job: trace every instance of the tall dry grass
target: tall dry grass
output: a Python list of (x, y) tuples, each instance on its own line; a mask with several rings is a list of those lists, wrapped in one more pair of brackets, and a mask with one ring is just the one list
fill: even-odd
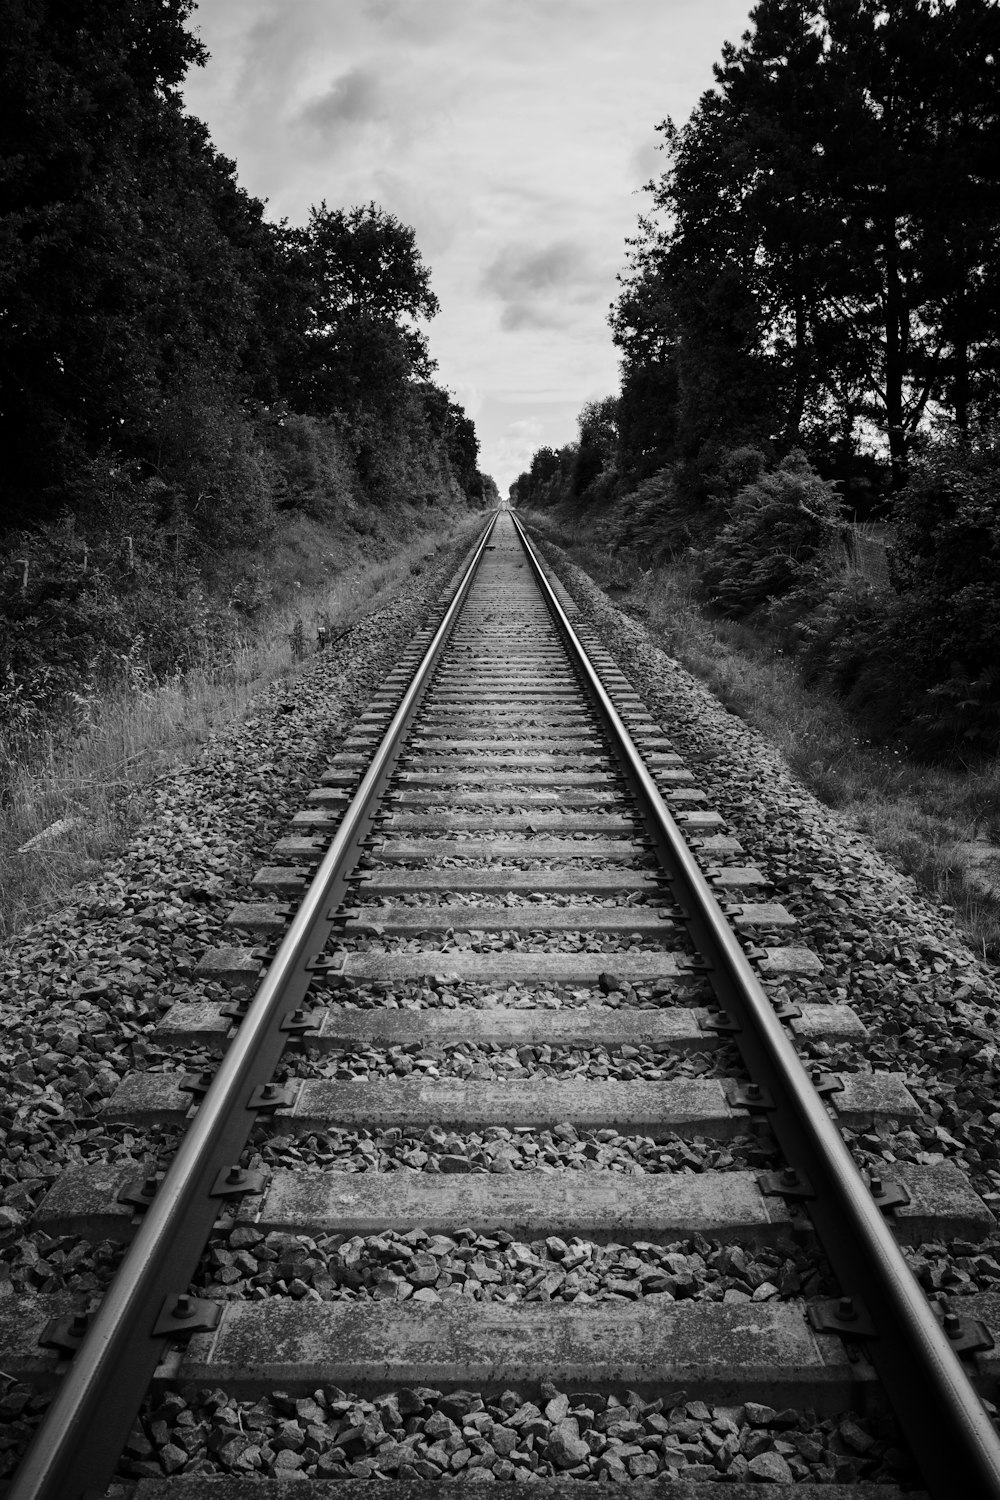
[(483, 520), (475, 515), (457, 523), (453, 519), (410, 539), (384, 559), (357, 559), (338, 577), (313, 587), (291, 588), (287, 599), (262, 619), (252, 637), (226, 649), (217, 659), (158, 684), (132, 681), (80, 700), (75, 723), (60, 725), (26, 743), (0, 731), (0, 785), (5, 789), (0, 817), (0, 938), (7, 938), (36, 917), (65, 904), (73, 885), (93, 874), (122, 849), (147, 809), (154, 784), (180, 772), (216, 729), (239, 718), (264, 685), (300, 670), (300, 654), (315, 651), (318, 626), (324, 625), (331, 640), (367, 616), (390, 607), (401, 588), (430, 565), (440, 547), (473, 537)]

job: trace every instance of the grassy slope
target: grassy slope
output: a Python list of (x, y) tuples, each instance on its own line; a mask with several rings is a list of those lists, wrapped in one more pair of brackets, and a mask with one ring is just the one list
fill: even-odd
[(796, 775), (815, 795), (866, 834), (885, 856), (951, 909), (971, 945), (986, 957), (1000, 961), (1000, 898), (984, 886), (1000, 887), (1000, 857), (987, 859), (987, 850), (1000, 844), (1000, 766), (996, 762), (969, 768), (932, 767), (909, 759), (902, 752), (868, 743), (831, 694), (803, 686), (795, 665), (760, 634), (711, 614), (697, 599), (693, 571), (683, 563), (659, 565), (645, 572), (633, 555), (612, 550), (613, 524), (604, 517), (569, 525), (552, 514), (534, 513), (525, 517), (536, 531), (557, 544), (628, 612), (640, 617), (663, 647), (708, 685), (727, 708), (763, 733), (783, 754)]
[[(216, 726), (239, 715), (264, 682), (295, 674), (297, 658), (314, 650), (318, 625), (325, 624), (331, 639), (363, 617), (389, 605), (400, 586), (419, 573), (440, 547), (481, 527), (484, 517), (465, 510), (398, 506), (391, 510), (363, 512), (351, 526), (343, 521), (326, 525), (295, 513), (281, 521), (263, 556), (269, 601), (243, 639), (210, 667), (200, 667), (157, 687), (138, 683), (86, 700), (71, 734), (62, 729), (46, 736), (27, 753), (6, 748), (13, 761), (4, 768), (10, 797), (0, 813), (0, 940), (42, 913), (63, 905), (70, 888), (113, 856), (142, 817), (147, 787), (189, 761)], [(39, 841), (23, 855), (18, 849), (41, 834)], [(6, 750), (0, 735), (0, 758)]]

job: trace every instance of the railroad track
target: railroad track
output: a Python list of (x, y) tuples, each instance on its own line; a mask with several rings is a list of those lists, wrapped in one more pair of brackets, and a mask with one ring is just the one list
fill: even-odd
[(57, 1392), (9, 1493), (13, 1500), (78, 1500), (116, 1483), (142, 1500), (262, 1500), (293, 1475), (303, 1495), (435, 1495), (444, 1483), (488, 1476), (511, 1496), (551, 1478), (560, 1495), (589, 1479), (632, 1484), (637, 1495), (687, 1495), (719, 1477), (844, 1497), (862, 1492), (836, 1480), (836, 1452), (886, 1500), (915, 1479), (883, 1415), (890, 1407), (932, 1496), (1000, 1496), (1000, 1448), (974, 1387), (994, 1391), (996, 1298), (970, 1297), (932, 1309), (896, 1246), (991, 1233), (996, 1221), (954, 1168), (899, 1163), (885, 1180), (858, 1174), (838, 1129), (908, 1120), (918, 1109), (897, 1075), (808, 1067), (815, 1046), (865, 1049), (864, 1027), (845, 1005), (773, 1006), (767, 996), (789, 977), (822, 970), (697, 787), (695, 778), (565, 594), (544, 573), (514, 518), (502, 511), (480, 542), (439, 626), (414, 640), (255, 882), (261, 899), (233, 910), (234, 943), (207, 954), (201, 972), (233, 1000), (174, 1006), (157, 1028), (170, 1064), (127, 1076), (102, 1110), (107, 1131), (184, 1131), (168, 1175), (135, 1179), (113, 1166), (67, 1171), (41, 1204), (33, 1224), (48, 1235), (114, 1240), (130, 1248), (93, 1316), (79, 1317), (80, 1296), (0, 1302), (4, 1375)]

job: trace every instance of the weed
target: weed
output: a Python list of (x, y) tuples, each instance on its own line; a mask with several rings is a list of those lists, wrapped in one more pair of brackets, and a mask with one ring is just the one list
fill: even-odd
[[(389, 608), (402, 587), (409, 585), (411, 563), (426, 552), (429, 534), (424, 530), (401, 544), (398, 536), (382, 534), (381, 545), (392, 553), (384, 558), (357, 557), (332, 579), (323, 572), (261, 616), (255, 632), (247, 630), (189, 672), (178, 669), (158, 685), (136, 672), (124, 673), (110, 686), (81, 693), (80, 711), (73, 719), (30, 735), (19, 731), (17, 722), (6, 717), (0, 739), (0, 937), (8, 937), (40, 914), (64, 905), (74, 884), (96, 873), (123, 848), (150, 809), (152, 788), (190, 760), (215, 729), (240, 717), (256, 693), (269, 682), (294, 670), (292, 638), (298, 622), (305, 654), (304, 619), (320, 621), (334, 639), (370, 613)], [(444, 517), (434, 539), (444, 546), (481, 528), (482, 517)], [(21, 854), (17, 850), (62, 820), (62, 830)]]

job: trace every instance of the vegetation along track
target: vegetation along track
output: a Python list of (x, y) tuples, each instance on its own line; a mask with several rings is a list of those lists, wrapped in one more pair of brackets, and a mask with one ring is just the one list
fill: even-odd
[(838, 1130), (911, 1118), (917, 1108), (897, 1074), (806, 1071), (816, 1040), (864, 1049), (866, 1031), (851, 1009), (822, 999), (789, 1008), (768, 999), (788, 976), (822, 968), (711, 809), (679, 756), (560, 587), (547, 581), (515, 518), (502, 511), (482, 538), (437, 630), (416, 638), (258, 878), (261, 902), (236, 908), (231, 922), (263, 946), (213, 949), (202, 971), (250, 1000), (174, 1007), (159, 1025), (177, 1065), (127, 1076), (102, 1112), (107, 1132), (186, 1128), (166, 1177), (134, 1181), (109, 1166), (66, 1171), (39, 1207), (35, 1228), (128, 1243), (119, 1273), (88, 1323), (76, 1315), (85, 1294), (0, 1302), (0, 1346), (6, 1379), (58, 1389), (9, 1493), (12, 1500), (76, 1500), (115, 1485), (143, 1500), (269, 1497), (293, 1475), (297, 1495), (433, 1495), (446, 1479), (489, 1478), (507, 1491), (570, 1493), (586, 1479), (628, 1482), (637, 1494), (689, 1496), (708, 1480), (811, 1490), (836, 1474), (830, 1454), (855, 1454), (864, 1485), (822, 1483), (822, 1495), (892, 1494), (921, 1482), (935, 1496), (1000, 1495), (998, 1441), (972, 1384), (992, 1395), (997, 1297), (969, 1296), (932, 1310), (896, 1245), (991, 1233), (995, 1220), (955, 1168), (901, 1163), (882, 1181), (861, 1177)]

